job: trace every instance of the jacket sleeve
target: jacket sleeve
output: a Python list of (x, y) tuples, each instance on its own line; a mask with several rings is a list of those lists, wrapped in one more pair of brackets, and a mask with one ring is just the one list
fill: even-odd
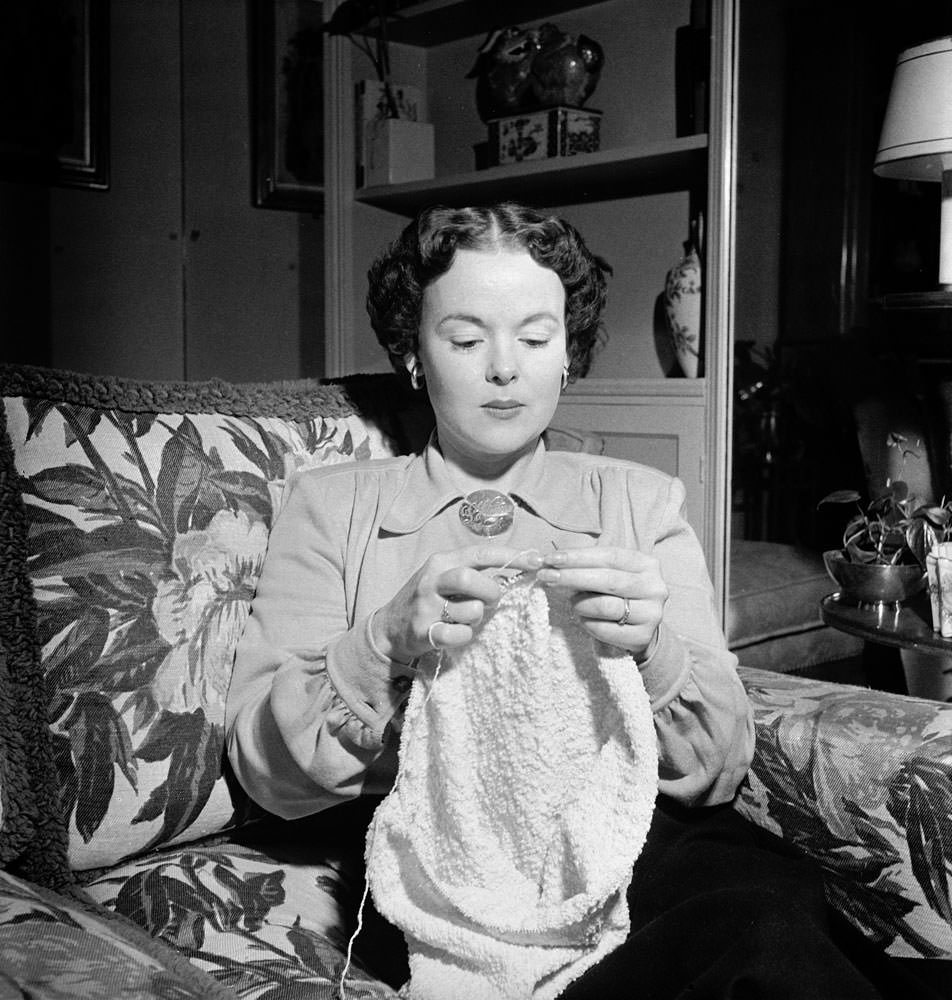
[(729, 651), (714, 609), (713, 590), (700, 544), (685, 517), (685, 492), (680, 480), (673, 479), (665, 499), (656, 506), (650, 521), (650, 544), (670, 593), (656, 645), (647, 661), (641, 665), (642, 676), (654, 710), (659, 745), (661, 793), (688, 805), (711, 805), (731, 800), (748, 769), (753, 754), (754, 732), (752, 713), (745, 691), (736, 671), (737, 658)]
[(392, 781), (396, 763), (390, 722), (405, 696), (406, 685), (398, 679), (408, 668), (389, 660), (373, 647), (368, 620), (353, 621), (348, 606), (345, 563), (356, 490), (354, 477), (317, 473), (303, 473), (290, 488), (288, 499), (271, 533), (268, 550), (246, 625), (239, 643), (226, 704), (226, 739), (230, 761), (240, 783), (257, 803), (286, 819), (306, 815), (367, 792), (385, 791)]

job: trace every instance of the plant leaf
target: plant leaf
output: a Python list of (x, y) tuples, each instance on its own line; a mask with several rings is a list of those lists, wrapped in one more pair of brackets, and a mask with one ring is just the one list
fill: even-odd
[(51, 692), (74, 689), (91, 670), (101, 655), (108, 639), (109, 629), (109, 614), (102, 607), (86, 605), (56, 647), (49, 652), (44, 661), (47, 684)]
[(29, 441), (31, 437), (40, 433), (43, 424), (47, 415), (56, 407), (52, 401), (27, 398), (23, 402), (29, 418), (25, 440)]
[[(57, 782), (59, 790), (59, 805), (63, 816), (70, 816), (76, 803), (77, 791), (77, 778), (70, 740), (66, 734), (57, 732), (51, 732), (53, 756), (57, 772)], [(61, 713), (51, 710), (49, 714), (51, 723), (57, 721)]]
[(136, 772), (129, 733), (109, 699), (97, 692), (84, 692), (79, 695), (62, 725), (68, 730), (76, 767), (77, 785), (77, 800), (74, 820), (78, 831), (86, 844), (91, 840), (108, 810), (114, 788), (114, 766), (118, 765), (132, 787), (136, 787)]
[(941, 761), (915, 757), (906, 763), (897, 774), (890, 792), (890, 812), (900, 817), (906, 829), (913, 872), (931, 908), (952, 925), (952, 909), (949, 902), (949, 876), (952, 871), (952, 766)]
[(156, 933), (166, 926), (170, 914), (169, 897), (166, 886), (168, 879), (163, 879), (160, 867), (137, 872), (125, 881), (117, 894), (115, 908), (117, 912), (129, 918), (141, 927), (148, 929), (152, 933)]
[[(144, 850), (178, 835), (196, 819), (207, 802), (219, 773), (224, 744), (221, 728), (205, 719), (204, 711), (200, 708), (188, 714), (176, 714), (163, 711), (150, 728), (148, 735), (137, 751), (137, 757), (146, 761), (169, 760), (168, 776), (166, 780), (168, 800), (164, 809), (162, 827), (154, 836)], [(136, 816), (132, 822), (142, 822), (147, 816)]]
[(76, 506), (80, 509), (96, 513), (119, 513), (100, 473), (96, 470), (85, 466), (72, 464), (44, 469), (23, 480), (23, 492), (52, 504)]
[(211, 481), (232, 504), (234, 508), (252, 512), (266, 524), (270, 526), (272, 515), (272, 505), (266, 482), (260, 477), (251, 473), (238, 471), (215, 472), (211, 477)]
[(838, 490), (830, 493), (821, 500), (819, 502), (818, 506), (828, 503), (835, 503), (858, 502), (861, 496), (856, 490)]
[(173, 535), (188, 531), (191, 512), (210, 461), (203, 451), (201, 439), (193, 423), (186, 416), (163, 447), (161, 464), (156, 487), (156, 499), (168, 534)]

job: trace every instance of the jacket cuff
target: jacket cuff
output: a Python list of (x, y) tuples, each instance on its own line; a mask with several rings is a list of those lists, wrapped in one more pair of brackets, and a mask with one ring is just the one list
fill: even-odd
[(658, 626), (657, 640), (647, 659), (638, 665), (653, 713), (658, 712), (676, 698), (689, 678), (691, 671), (690, 657), (687, 650), (673, 631), (663, 623)]
[(408, 665), (385, 657), (373, 641), (371, 630), (372, 614), (355, 627), (328, 643), (325, 662), (328, 677), (338, 695), (354, 716), (382, 742), (390, 721), (405, 699), (408, 689)]

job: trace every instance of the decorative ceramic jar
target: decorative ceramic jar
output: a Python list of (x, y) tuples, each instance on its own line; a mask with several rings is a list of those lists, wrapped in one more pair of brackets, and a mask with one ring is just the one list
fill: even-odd
[(545, 23), (538, 29), (537, 42), (538, 50), (532, 62), (531, 84), (536, 103), (542, 108), (563, 105), (582, 107), (597, 85), (604, 63), (604, 53), (599, 43), (584, 34), (572, 36), (550, 23)]
[(927, 580), (926, 574), (919, 564), (897, 564), (857, 563), (848, 560), (840, 549), (823, 552), (823, 558), (827, 572), (839, 588), (842, 598), (855, 603), (876, 605), (900, 603), (923, 591)]
[(524, 28), (515, 25), (491, 30), (479, 51), (476, 63), (467, 76), (476, 80), (476, 111), (484, 122), (494, 119), (557, 106), (580, 108), (595, 90), (604, 62), (604, 53), (599, 43), (583, 34), (571, 35), (548, 22), (538, 27)]
[(694, 378), (699, 376), (700, 364), (702, 312), (702, 270), (700, 258), (694, 240), (684, 242), (684, 256), (667, 274), (663, 300), (668, 329), (673, 341), (677, 360), (685, 377)]

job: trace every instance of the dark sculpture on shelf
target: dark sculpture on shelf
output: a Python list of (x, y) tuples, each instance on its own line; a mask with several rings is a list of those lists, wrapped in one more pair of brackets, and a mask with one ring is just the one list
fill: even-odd
[(480, 48), (476, 64), (467, 76), (477, 80), (476, 93), (477, 111), (482, 121), (557, 106), (581, 107), (595, 90), (604, 62), (604, 54), (600, 44), (585, 35), (571, 36), (549, 22), (537, 28), (524, 29), (516, 26), (494, 29)]

